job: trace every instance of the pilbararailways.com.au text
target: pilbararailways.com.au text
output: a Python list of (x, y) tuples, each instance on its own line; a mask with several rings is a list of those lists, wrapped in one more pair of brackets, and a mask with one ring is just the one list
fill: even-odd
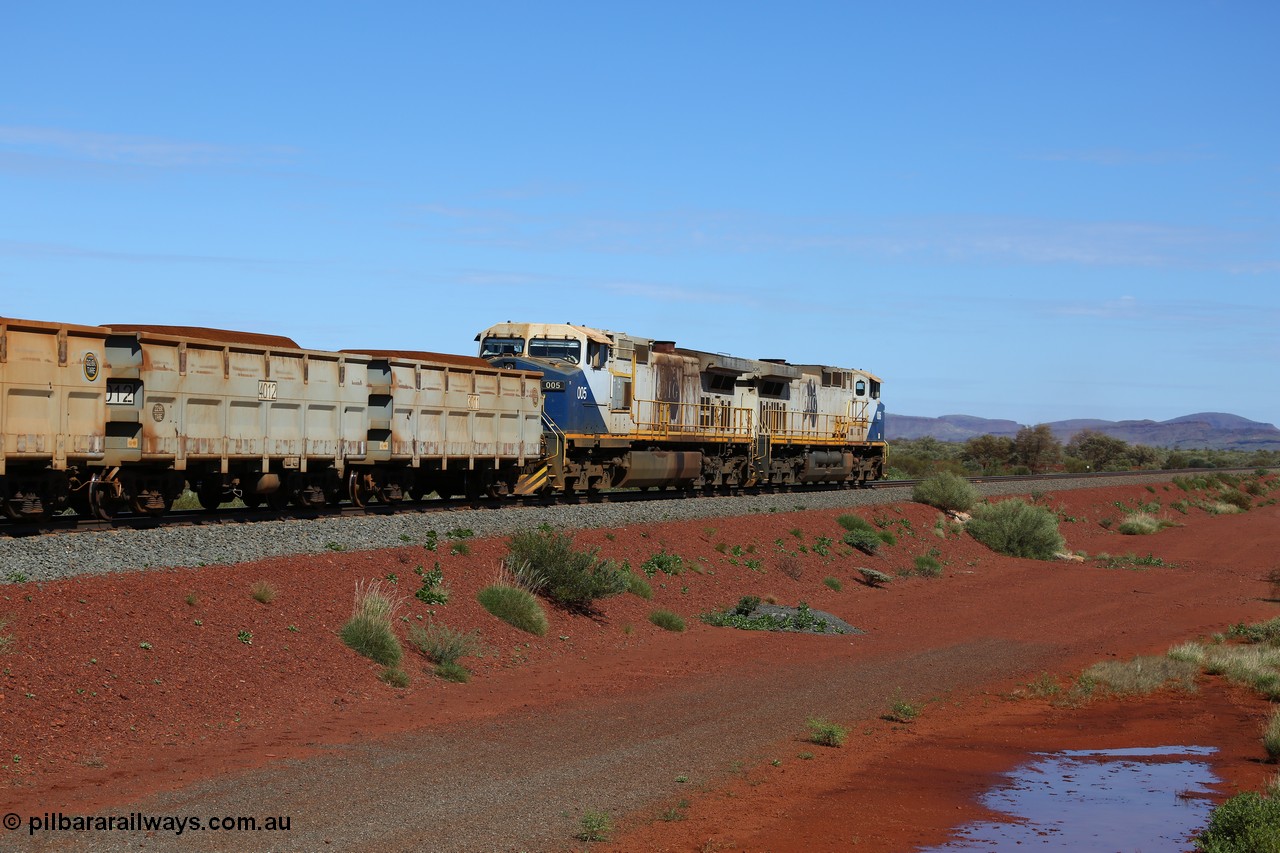
[(196, 816), (156, 815), (134, 812), (122, 815), (69, 815), (59, 812), (47, 812), (40, 815), (28, 815), (25, 820), (13, 812), (4, 816), (4, 829), (15, 830), (25, 823), (29, 836), (39, 832), (167, 832), (179, 836), (188, 831), (238, 832), (291, 831), (291, 816), (269, 816), (263, 817), (226, 815), (202, 817)]

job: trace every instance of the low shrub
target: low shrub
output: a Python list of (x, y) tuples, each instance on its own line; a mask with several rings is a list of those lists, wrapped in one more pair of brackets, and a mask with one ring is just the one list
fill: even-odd
[(422, 578), (420, 588), (413, 594), (416, 599), (428, 605), (443, 605), (448, 602), (450, 594), (449, 589), (443, 585), (443, 573), (440, 565), (437, 561), (432, 569), (425, 572), (422, 565), (415, 567), (414, 572)]
[(1256, 792), (1249, 791), (1235, 796), (1218, 805), (1210, 814), (1208, 827), (1195, 840), (1196, 849), (1205, 853), (1280, 853), (1280, 800), (1263, 797)]
[(640, 568), (648, 577), (652, 577), (659, 572), (672, 576), (677, 576), (683, 573), (685, 569), (683, 558), (678, 554), (670, 553), (662, 550), (652, 555), (641, 564)]
[(1009, 556), (1046, 560), (1065, 549), (1065, 541), (1059, 532), (1057, 516), (1050, 509), (1030, 505), (1020, 499), (1009, 499), (993, 504), (982, 505), (976, 508), (974, 515), (966, 527), (971, 536), (994, 551)]
[(578, 840), (590, 842), (607, 842), (613, 831), (613, 826), (610, 818), (607, 813), (601, 812), (587, 811), (580, 820), (580, 831), (575, 835)]
[(544, 636), (548, 626), (545, 613), (531, 593), (518, 587), (496, 585), (483, 588), (477, 596), (480, 603), (488, 612), (505, 622), (519, 629), (538, 636)]
[(1261, 623), (1246, 624), (1242, 622), (1230, 627), (1227, 632), (1228, 636), (1237, 639), (1250, 643), (1266, 643), (1275, 645), (1280, 644), (1280, 617), (1276, 617)]
[(595, 600), (621, 593), (629, 588), (629, 574), (610, 561), (598, 557), (598, 548), (582, 551), (573, 549), (571, 536), (542, 530), (517, 532), (509, 541), (509, 554), (505, 562), (509, 571), (526, 576), (530, 591), (544, 595), (553, 602), (569, 610), (591, 613)]
[(836, 592), (842, 591), (842, 584), (840, 580), (833, 576), (828, 576), (823, 579), (824, 585)]
[(871, 568), (858, 568), (859, 572), (868, 586), (878, 587), (891, 582), (892, 578), (890, 575)]
[(844, 543), (857, 550), (871, 556), (875, 555), (882, 541), (878, 532), (873, 529), (866, 530), (859, 529), (846, 532), (843, 538)]
[(919, 710), (912, 704), (901, 699), (897, 699), (891, 704), (889, 712), (881, 718), (892, 722), (904, 723), (909, 723), (919, 716)]
[(761, 599), (752, 596), (742, 598), (735, 608), (701, 614), (700, 620), (715, 627), (730, 627), (746, 630), (780, 631), (826, 633), (829, 629), (836, 634), (846, 633), (842, 628), (831, 626), (828, 621), (813, 614), (805, 601), (798, 602), (794, 613), (755, 613)]
[(975, 487), (962, 477), (950, 472), (939, 472), (922, 480), (913, 487), (912, 500), (919, 503), (923, 503), (948, 512), (967, 512), (981, 497)]
[(650, 622), (655, 625), (666, 630), (674, 632), (683, 632), (685, 629), (685, 621), (677, 614), (667, 610), (654, 610), (648, 617)]
[(398, 600), (382, 590), (380, 581), (374, 580), (366, 583), (362, 582), (356, 584), (355, 601), (352, 616), (339, 632), (344, 643), (358, 653), (387, 667), (397, 667), (402, 659), (402, 648), (392, 628), (392, 619), (399, 606)]
[(831, 747), (841, 747), (847, 736), (847, 730), (838, 725), (819, 718), (811, 718), (806, 721), (809, 732), (808, 740), (816, 744)]

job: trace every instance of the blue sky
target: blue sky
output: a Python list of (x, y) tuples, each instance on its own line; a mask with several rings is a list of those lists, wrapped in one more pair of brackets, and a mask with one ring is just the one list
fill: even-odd
[(1207, 409), (1280, 423), (1280, 50), (1280, 5), (1272, 2), (762, 3), (3, 3), (0, 18), (0, 315), (95, 324), (124, 321), (214, 326), (284, 334), (313, 349), (372, 346), (473, 352), (475, 332), (499, 320), (572, 321), (739, 355), (868, 368), (883, 377), (889, 411), (913, 415), (971, 414), (1030, 423), (1077, 417), (1164, 419)]

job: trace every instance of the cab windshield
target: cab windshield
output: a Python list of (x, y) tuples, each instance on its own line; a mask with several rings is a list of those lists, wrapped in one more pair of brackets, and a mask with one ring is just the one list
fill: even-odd
[(484, 357), (510, 355), (522, 355), (524, 351), (524, 340), (520, 338), (496, 337), (486, 337), (483, 341), (480, 356)]
[(529, 356), (535, 358), (543, 358), (553, 360), (559, 360), (574, 364), (580, 363), (581, 357), (581, 342), (575, 339), (560, 339), (534, 338), (529, 341)]

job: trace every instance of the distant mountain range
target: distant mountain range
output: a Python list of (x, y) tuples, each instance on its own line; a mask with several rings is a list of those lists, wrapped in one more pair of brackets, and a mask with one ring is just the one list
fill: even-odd
[[(1057, 439), (1065, 443), (1082, 430), (1093, 430), (1130, 443), (1169, 448), (1236, 450), (1280, 450), (1280, 430), (1271, 424), (1253, 421), (1233, 414), (1208, 412), (1188, 415), (1164, 421), (1139, 420), (1111, 421), (1096, 419), (1075, 419), (1048, 423)], [(950, 415), (933, 418), (886, 413), (886, 436), (888, 440), (933, 437), (943, 441), (962, 442), (979, 435), (1015, 436), (1023, 425), (1010, 420), (989, 419), (966, 415)]]

